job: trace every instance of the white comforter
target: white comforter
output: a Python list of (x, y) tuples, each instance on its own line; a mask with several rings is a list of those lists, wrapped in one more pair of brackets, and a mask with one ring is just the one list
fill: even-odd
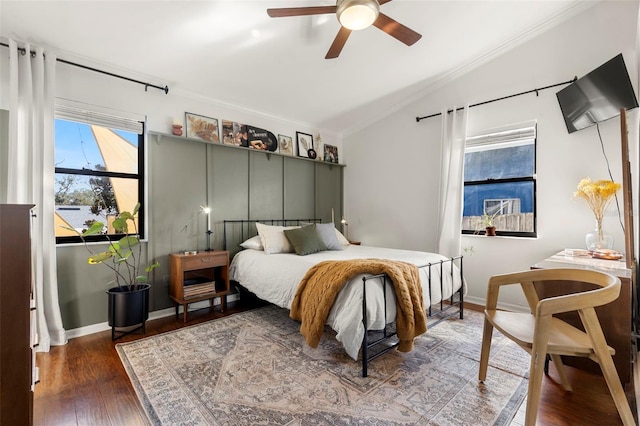
[[(294, 253), (266, 254), (262, 251), (247, 249), (236, 254), (230, 266), (230, 279), (234, 280), (260, 298), (286, 309), (290, 309), (298, 285), (308, 269), (317, 263), (326, 260), (344, 260), (360, 258), (380, 258), (403, 261), (420, 266), (446, 259), (441, 255), (424, 252), (351, 245), (340, 251), (325, 251), (305, 256), (299, 256)], [(339, 294), (330, 312), (327, 323), (337, 333), (336, 337), (343, 345), (349, 356), (356, 360), (363, 339), (364, 329), (362, 322), (362, 274), (350, 281)], [(460, 272), (454, 267), (453, 284), (451, 277), (450, 266), (447, 262), (444, 266), (444, 295), (440, 289), (440, 264), (431, 268), (432, 279), (431, 300), (429, 300), (428, 277), (428, 268), (420, 268), (425, 306), (438, 303), (444, 298), (449, 297), (461, 287)], [(374, 330), (384, 328), (385, 320), (381, 280), (377, 279), (372, 281), (367, 281), (367, 329)], [(392, 284), (387, 282), (387, 323), (394, 322), (396, 314), (396, 307)]]

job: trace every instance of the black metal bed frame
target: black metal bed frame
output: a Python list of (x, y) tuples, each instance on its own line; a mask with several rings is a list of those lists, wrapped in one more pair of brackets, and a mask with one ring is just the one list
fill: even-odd
[[(362, 278), (363, 286), (363, 300), (362, 304), (363, 316), (362, 320), (365, 330), (361, 347), (362, 378), (368, 376), (368, 363), (383, 354), (397, 347), (400, 342), (396, 339), (392, 344), (385, 344), (397, 335), (395, 328), (387, 324), (386, 293), (386, 283), (391, 280), (386, 273), (376, 275), (368, 275)], [(450, 264), (449, 270), (453, 289), (454, 277), (454, 266), (457, 261), (460, 278), (460, 288), (451, 295), (447, 303), (443, 297), (439, 303), (440, 309), (434, 311), (431, 303), (427, 310), (427, 318), (438, 318), (434, 321), (428, 322), (428, 326), (434, 326), (448, 318), (458, 315), (460, 319), (464, 319), (464, 293), (463, 256), (461, 255), (422, 265), (417, 268), (421, 269), (428, 268), (427, 274), (428, 282), (429, 300), (432, 300), (432, 268), (439, 267), (440, 271), (440, 294), (444, 295), (444, 264)], [(381, 278), (384, 302), (384, 330), (367, 330), (367, 312), (366, 295), (367, 281)], [(250, 234), (249, 225), (258, 222), (265, 224), (286, 226), (304, 223), (320, 223), (321, 219), (275, 219), (259, 220), (224, 220), (224, 250), (231, 249), (227, 245), (227, 224), (240, 224), (240, 241), (244, 241)], [(379, 333), (382, 337), (372, 337)], [(370, 353), (371, 349), (381, 348)], [(457, 310), (449, 311), (457, 307)], [(245, 237), (245, 226), (247, 231)], [(235, 254), (238, 250), (230, 254)]]
[[(462, 260), (464, 256), (460, 255), (417, 267), (421, 269), (428, 268), (427, 276), (428, 282), (429, 300), (432, 300), (432, 267), (440, 267), (440, 287), (441, 295), (444, 294), (444, 264), (450, 263), (450, 273), (453, 290), (454, 265), (457, 260), (461, 286), (457, 291), (453, 292), (446, 304), (444, 296), (440, 301), (440, 308), (436, 311), (432, 310), (434, 305), (430, 304), (427, 310), (427, 318), (438, 318), (428, 323), (428, 326), (434, 326), (443, 321), (458, 314), (460, 319), (464, 319), (464, 285)], [(382, 280), (384, 304), (384, 323), (387, 324), (386, 294), (386, 284), (390, 279), (387, 274), (379, 274), (362, 277), (363, 285), (363, 323), (365, 330), (361, 348), (362, 352), (361, 360), (362, 364), (362, 377), (368, 377), (368, 362), (393, 349), (399, 345), (399, 339), (389, 345), (382, 345), (397, 335), (395, 328), (390, 330), (388, 326), (381, 330), (367, 330), (367, 314), (366, 293), (367, 281), (380, 278)], [(369, 350), (379, 345), (383, 348), (369, 355)], [(383, 335), (370, 342), (370, 334), (374, 336), (377, 333)], [(456, 311), (448, 312), (458, 306)]]

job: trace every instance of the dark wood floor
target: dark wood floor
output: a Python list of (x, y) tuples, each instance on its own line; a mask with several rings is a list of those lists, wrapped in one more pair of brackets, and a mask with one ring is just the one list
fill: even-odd
[[(115, 349), (116, 343), (134, 340), (142, 336), (130, 335), (113, 342), (110, 331), (106, 331), (70, 340), (66, 346), (52, 347), (50, 353), (37, 353), (41, 381), (36, 387), (34, 405), (34, 424), (39, 425), (146, 425), (146, 418)], [(551, 378), (544, 379), (540, 409), (538, 415), (538, 425), (618, 425), (622, 423), (602, 377), (567, 367), (574, 391), (568, 394), (552, 378), (557, 377), (552, 367)], [(205, 309), (190, 313), (187, 325), (192, 325), (255, 307), (255, 305), (243, 306), (238, 302), (232, 302), (225, 313)], [(171, 316), (147, 322), (146, 337), (182, 327), (183, 323)]]

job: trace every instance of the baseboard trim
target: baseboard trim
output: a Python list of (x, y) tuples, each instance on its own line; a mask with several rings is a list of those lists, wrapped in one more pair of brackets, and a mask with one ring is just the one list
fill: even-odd
[[(68, 330), (66, 332), (67, 339), (71, 339), (88, 335), (109, 330), (112, 330), (107, 321), (102, 323), (100, 323)], [(168, 308), (155, 311), (149, 313), (149, 321), (175, 315), (175, 308)], [(208, 307), (209, 303), (208, 299), (203, 301), (194, 303), (189, 305), (189, 311), (192, 311)], [(239, 300), (239, 294), (232, 294), (227, 296), (227, 302)], [(214, 300), (214, 306), (220, 304), (219, 299)], [(182, 307), (179, 307), (179, 312), (183, 312)]]
[[(498, 309), (511, 311), (514, 312), (520, 312), (525, 313), (530, 312), (529, 308), (526, 306), (506, 303), (502, 303), (498, 302)], [(474, 297), (470, 296), (466, 296), (464, 300), (465, 303), (469, 303), (480, 306), (482, 308), (481, 311), (483, 311), (487, 301), (483, 298)]]

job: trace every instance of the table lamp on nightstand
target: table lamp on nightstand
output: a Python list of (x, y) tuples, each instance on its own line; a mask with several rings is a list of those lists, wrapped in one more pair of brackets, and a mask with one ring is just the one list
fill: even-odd
[(211, 246), (211, 236), (213, 232), (212, 233), (211, 226), (211, 221), (210, 214), (211, 210), (210, 207), (206, 206), (201, 206), (202, 211), (207, 215), (207, 232), (206, 230), (207, 238), (207, 246), (206, 250), (207, 252), (212, 251)]
[(348, 224), (345, 218), (343, 217), (341, 221), (342, 226), (343, 224), (343, 228), (344, 234), (346, 239), (349, 240), (348, 231)]

